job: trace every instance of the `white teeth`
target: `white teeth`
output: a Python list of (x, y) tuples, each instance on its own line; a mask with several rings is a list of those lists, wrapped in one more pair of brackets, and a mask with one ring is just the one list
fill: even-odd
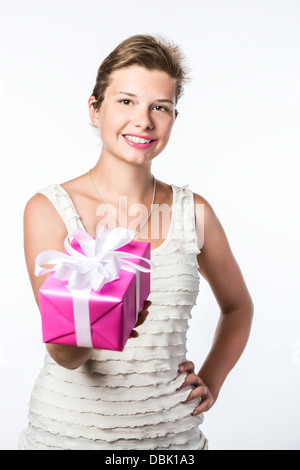
[(136, 143), (146, 144), (151, 142), (151, 139), (147, 139), (141, 138), (135, 136), (129, 135), (125, 135), (125, 138), (130, 141)]

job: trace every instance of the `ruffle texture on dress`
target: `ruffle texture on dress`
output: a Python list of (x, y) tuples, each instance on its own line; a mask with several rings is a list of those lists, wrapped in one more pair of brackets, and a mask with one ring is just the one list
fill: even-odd
[[(173, 208), (171, 227), (167, 238), (161, 246), (150, 253), (156, 267), (151, 274), (151, 293), (149, 299), (152, 303), (147, 319), (138, 329), (139, 337), (129, 339), (123, 351), (94, 350), (91, 358), (86, 364), (74, 371), (59, 367), (47, 353), (43, 367), (32, 391), (29, 414), (29, 425), (20, 438), (20, 449), (116, 449), (144, 449), (195, 450), (207, 448), (207, 442), (199, 428), (204, 416), (190, 415), (200, 400), (184, 403), (192, 388), (177, 389), (183, 384), (186, 374), (178, 373), (178, 365), (186, 359), (186, 338), (191, 311), (196, 302), (199, 289), (199, 278), (197, 258), (199, 251), (196, 237), (193, 194), (187, 186), (181, 188), (173, 186)], [(72, 201), (60, 185), (52, 185), (42, 191), (59, 210), (69, 230), (83, 227)]]

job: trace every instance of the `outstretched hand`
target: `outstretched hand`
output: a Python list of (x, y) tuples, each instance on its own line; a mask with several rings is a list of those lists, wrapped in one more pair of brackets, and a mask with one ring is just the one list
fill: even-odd
[(187, 403), (192, 400), (197, 398), (201, 398), (200, 405), (194, 409), (192, 415), (198, 415), (203, 412), (207, 412), (213, 405), (215, 401), (210, 391), (199, 376), (195, 372), (194, 362), (189, 361), (185, 361), (179, 365), (179, 373), (188, 372), (184, 383), (178, 390), (190, 385), (194, 386), (194, 389), (190, 393), (187, 399), (182, 403)]
[[(152, 302), (148, 300), (144, 302), (144, 305), (142, 311), (139, 313), (137, 322), (136, 323), (134, 328), (136, 328), (142, 324), (143, 324), (147, 317), (149, 313), (148, 309), (152, 303)], [(130, 338), (134, 338), (138, 337), (138, 332), (134, 330), (133, 330), (130, 336)]]

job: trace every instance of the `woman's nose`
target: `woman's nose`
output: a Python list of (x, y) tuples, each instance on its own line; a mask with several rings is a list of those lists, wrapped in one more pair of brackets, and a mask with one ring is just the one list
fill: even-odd
[(140, 108), (136, 110), (136, 113), (134, 117), (134, 125), (143, 129), (153, 129), (154, 125), (153, 121), (151, 117), (151, 110), (147, 107), (140, 107)]

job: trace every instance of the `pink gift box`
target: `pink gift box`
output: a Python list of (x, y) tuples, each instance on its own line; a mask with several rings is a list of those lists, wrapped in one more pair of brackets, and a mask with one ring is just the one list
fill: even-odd
[[(119, 278), (104, 285), (99, 292), (90, 289), (78, 295), (85, 298), (84, 302), (88, 304), (92, 346), (97, 349), (104, 349), (122, 351), (136, 323), (137, 315), (141, 310), (150, 293), (150, 272), (131, 272), (121, 268)], [(77, 294), (69, 289), (68, 281), (63, 281), (54, 277), (54, 272), (51, 272), (39, 291), (40, 310), (42, 321), (43, 342), (78, 346), (74, 317), (74, 298)], [(117, 250), (150, 259), (150, 243), (137, 241), (131, 242)], [(128, 258), (128, 260), (142, 266), (147, 267), (144, 260)], [(82, 252), (77, 242), (73, 240), (71, 244), (76, 250)], [(137, 297), (136, 286), (138, 281), (139, 292)], [(136, 300), (139, 296), (139, 305), (137, 310)]]

